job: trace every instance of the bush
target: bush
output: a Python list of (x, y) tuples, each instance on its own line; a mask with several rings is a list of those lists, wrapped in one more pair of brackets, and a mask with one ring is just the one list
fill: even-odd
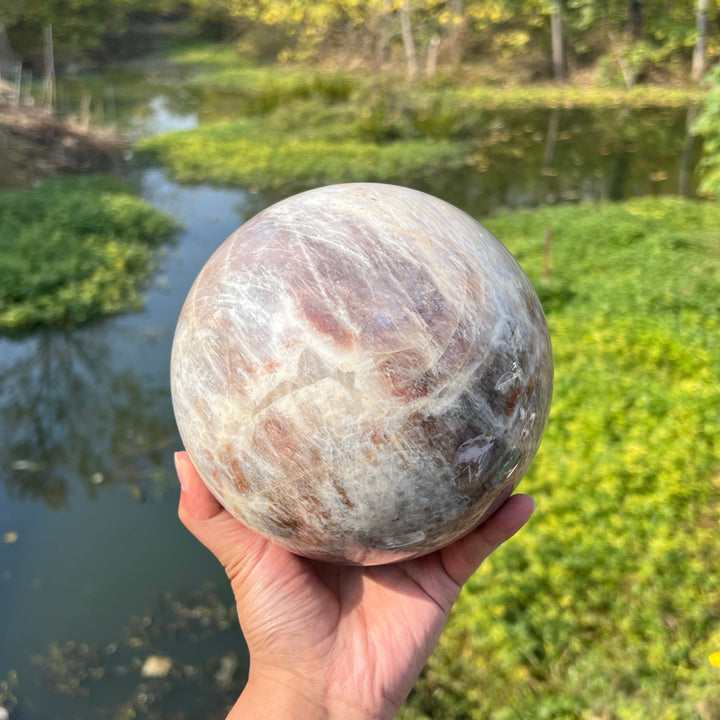
[(25, 329), (38, 325), (52, 324), (73, 325), (103, 315), (126, 311), (141, 304), (140, 290), (152, 271), (152, 246), (169, 236), (174, 226), (168, 218), (131, 194), (128, 185), (105, 177), (94, 176), (48, 181), (33, 189), (1, 193), (0, 201), (0, 329)]

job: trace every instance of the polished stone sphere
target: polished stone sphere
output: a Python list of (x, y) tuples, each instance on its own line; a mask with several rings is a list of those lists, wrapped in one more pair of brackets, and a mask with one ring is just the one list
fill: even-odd
[(245, 223), (220, 246), (199, 274), (182, 308), (173, 345), (171, 375), (173, 405), (182, 440), (201, 476), (227, 510), (259, 533), (303, 556), (348, 564), (381, 564), (427, 553), (461, 537), (499, 507), (520, 481), (541, 442), (551, 400), (553, 371), (550, 339), (540, 303), (524, 272), (503, 245), (482, 225), (450, 204), (421, 192), (391, 185), (358, 183), (323, 187), (282, 200)]

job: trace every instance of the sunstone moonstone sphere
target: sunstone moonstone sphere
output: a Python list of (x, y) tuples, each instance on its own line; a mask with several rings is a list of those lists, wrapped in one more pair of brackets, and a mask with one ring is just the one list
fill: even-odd
[(523, 271), (503, 245), (484, 227), (451, 204), (417, 191), (383, 184), (346, 184), (320, 188), (282, 200), (248, 221), (224, 242), (201, 271), (187, 297), (177, 325), (171, 364), (172, 399), (181, 437), (197, 469), (222, 504), (246, 525), (300, 555), (342, 563), (381, 564), (427, 553), (461, 537), (499, 507), (520, 481), (540, 444), (551, 401), (553, 371), (550, 339), (540, 303)]

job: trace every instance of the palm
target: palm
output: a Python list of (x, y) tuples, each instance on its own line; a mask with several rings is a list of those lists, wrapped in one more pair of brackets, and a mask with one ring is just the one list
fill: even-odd
[(218, 557), (230, 578), (237, 601), (238, 614), (253, 664), (269, 675), (293, 674), (293, 681), (315, 685), (322, 681), (324, 694), (336, 702), (362, 707), (372, 717), (390, 717), (403, 701), (434, 646), (463, 583), (490, 552), (522, 526), (532, 510), (530, 504), (517, 495), (483, 527), (445, 549), (414, 560), (370, 568), (336, 566), (301, 558), (263, 539), (223, 511), (204, 486), (191, 464), (180, 469), (186, 484), (180, 515), (194, 534)]
[[(389, 697), (402, 701), (436, 641), (459, 588), (444, 569), (440, 553), (399, 564), (367, 568), (335, 566), (303, 559), (263, 540), (223, 512), (224, 535), (235, 546), (244, 547), (246, 552), (241, 565), (225, 564), (238, 601), (238, 613), (251, 656), (266, 668), (300, 667), (308, 680), (318, 676), (321, 670), (341, 698), (352, 695), (382, 702)], [(335, 681), (327, 677), (327, 668), (331, 668)], [(351, 681), (362, 687), (346, 687)]]

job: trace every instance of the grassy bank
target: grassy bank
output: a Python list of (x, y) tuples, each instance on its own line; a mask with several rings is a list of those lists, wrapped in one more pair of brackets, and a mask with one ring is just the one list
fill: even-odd
[[(521, 489), (535, 495), (539, 509), (527, 529), (492, 557), (464, 592), (438, 647), (401, 716), (402, 720), (440, 718), (468, 719), (666, 720), (720, 717), (720, 669), (709, 664), (709, 654), (720, 650), (720, 546), (717, 541), (720, 505), (720, 208), (716, 204), (650, 198), (597, 207), (569, 206), (502, 215), (487, 222), (526, 267), (546, 306), (555, 351), (556, 387), (550, 421), (539, 455)], [(543, 281), (543, 249), (547, 230), (552, 231), (552, 271)]]
[[(363, 139), (354, 130), (355, 123), (342, 112), (328, 112), (305, 104), (265, 117), (252, 117), (226, 123), (207, 125), (191, 131), (171, 133), (141, 141), (136, 149), (145, 161), (159, 162), (167, 168), (173, 177), (183, 182), (208, 182), (259, 189), (280, 188), (290, 190), (338, 181), (409, 181), (437, 170), (466, 165), (470, 150), (466, 144), (445, 142), (434, 139), (404, 139), (383, 143)], [(313, 117), (306, 125), (296, 120), (315, 113), (324, 117)]]
[(19, 330), (41, 325), (71, 325), (138, 307), (141, 303), (141, 291), (152, 270), (153, 247), (169, 236), (173, 228), (171, 220), (133, 195), (130, 188), (122, 182), (101, 175), (49, 180), (34, 189), (0, 193), (0, 289), (0, 330)]
[[(440, 170), (487, 165), (483, 150), (503, 129), (496, 113), (503, 111), (531, 113), (555, 108), (565, 110), (601, 110), (617, 113), (650, 108), (683, 108), (702, 99), (704, 92), (696, 88), (637, 87), (630, 91), (613, 88), (546, 85), (520, 85), (496, 86), (474, 81), (472, 72), (441, 76), (413, 85), (391, 75), (373, 76), (366, 72), (326, 71), (317, 68), (257, 65), (240, 56), (231, 45), (220, 49), (201, 44), (168, 54), (163, 62), (182, 70), (183, 82), (203, 97), (204, 106), (213, 108), (199, 128), (142, 140), (136, 147), (139, 157), (164, 165), (174, 177), (184, 182), (203, 181), (257, 188), (280, 188), (289, 191), (329, 182), (375, 180), (412, 182), (431, 177)], [(625, 115), (601, 122), (616, 137), (629, 130)]]

